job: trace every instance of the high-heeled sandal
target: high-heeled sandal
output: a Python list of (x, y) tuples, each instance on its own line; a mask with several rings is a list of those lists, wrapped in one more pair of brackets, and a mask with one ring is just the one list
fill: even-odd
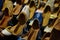
[(43, 15), (44, 14), (43, 22), (42, 26), (46, 26), (48, 24), (50, 17), (51, 11), (51, 7), (49, 5), (45, 7), (44, 11)]
[(60, 40), (60, 18), (57, 23), (55, 25), (52, 31), (50, 36), (50, 40)]
[(23, 35), (22, 38), (26, 40), (36, 40), (38, 33), (40, 29), (39, 28), (39, 22), (36, 18), (35, 20), (32, 21), (34, 21), (30, 30), (27, 34), (26, 32), (26, 35)]
[(42, 22), (43, 16), (43, 14), (45, 3), (40, 3), (39, 7), (35, 12), (33, 18), (34, 19), (38, 19), (41, 25)]
[(9, 12), (8, 8), (6, 8), (3, 13), (4, 13), (4, 18), (1, 23), (0, 26), (0, 28), (4, 28), (3, 29), (7, 27), (8, 23), (11, 19), (12, 17), (9, 16)]
[(21, 34), (26, 24), (27, 19), (25, 14), (23, 13), (21, 13), (18, 20), (20, 21), (14, 26), (12, 27), (8, 27), (5, 29), (13, 34), (13, 35), (17, 35)]
[(35, 12), (36, 8), (34, 1), (31, 1), (30, 6), (30, 15), (29, 19), (32, 19)]
[(11, 17), (12, 15), (13, 7), (13, 3), (11, 1), (7, 0), (5, 0), (3, 6), (2, 11), (4, 11), (6, 7), (7, 9), (8, 7), (9, 12), (8, 12)]

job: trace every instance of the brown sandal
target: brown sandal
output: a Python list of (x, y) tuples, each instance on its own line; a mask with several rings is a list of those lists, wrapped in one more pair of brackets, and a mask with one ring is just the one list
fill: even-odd
[(0, 28), (6, 28), (8, 24), (8, 23), (11, 19), (12, 17), (9, 16), (9, 11), (7, 7), (3, 12), (5, 14), (4, 18), (1, 23), (0, 26)]

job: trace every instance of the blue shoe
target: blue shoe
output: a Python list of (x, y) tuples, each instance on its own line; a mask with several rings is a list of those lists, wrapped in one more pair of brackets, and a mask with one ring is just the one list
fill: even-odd
[(42, 22), (42, 18), (43, 20), (42, 13), (43, 12), (36, 11), (33, 17), (33, 19), (38, 19), (41, 24)]

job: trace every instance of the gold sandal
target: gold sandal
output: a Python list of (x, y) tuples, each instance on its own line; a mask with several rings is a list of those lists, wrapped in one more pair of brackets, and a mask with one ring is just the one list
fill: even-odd
[(44, 14), (43, 12), (44, 15), (43, 22), (42, 26), (47, 26), (48, 23), (50, 18), (51, 12), (51, 7), (49, 5), (45, 7), (47, 8), (44, 9)]

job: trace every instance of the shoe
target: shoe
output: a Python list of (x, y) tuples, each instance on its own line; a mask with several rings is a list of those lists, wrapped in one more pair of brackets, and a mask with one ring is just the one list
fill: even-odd
[(30, 12), (29, 7), (29, 5), (25, 5), (22, 10), (21, 13), (24, 13), (26, 15), (27, 21), (29, 18), (30, 14), (29, 10)]
[(13, 7), (13, 3), (11, 1), (7, 0), (5, 0), (3, 6), (2, 11), (4, 11), (7, 7), (9, 11), (9, 15), (12, 16)]
[(40, 29), (39, 28), (39, 21), (36, 19), (35, 18), (31, 28), (28, 33), (24, 34), (22, 37), (23, 39), (28, 40), (36, 40), (38, 33)]
[[(13, 16), (12, 19), (9, 21), (8, 26), (15, 26), (18, 22), (18, 16), (19, 16), (21, 11), (23, 7), (22, 3), (20, 6), (20, 4), (16, 4), (16, 5), (13, 9), (13, 14), (12, 12)], [(16, 0), (18, 1), (20, 0)]]
[(14, 35), (18, 35), (21, 34), (26, 25), (27, 19), (25, 14), (23, 13), (21, 13), (18, 20), (20, 21), (14, 26), (12, 27), (7, 27), (6, 30), (10, 32)]
[(8, 23), (11, 19), (12, 17), (9, 16), (8, 11), (9, 11), (8, 8), (6, 8), (3, 13), (4, 14), (4, 18), (1, 23), (0, 26), (0, 28), (4, 28), (3, 29), (7, 27)]
[(45, 3), (40, 3), (39, 7), (35, 12), (33, 18), (34, 19), (38, 19), (40, 23), (41, 24), (43, 20), (43, 14), (42, 16), (44, 9)]
[(60, 20), (59, 18), (53, 29), (50, 36), (50, 40), (60, 40), (60, 35), (59, 37), (60, 33)]
[(48, 5), (47, 5), (44, 10), (44, 14), (43, 12), (44, 16), (43, 18), (43, 22), (42, 26), (47, 26), (50, 18), (51, 12), (51, 7)]
[[(13, 31), (13, 35), (17, 35), (22, 32), (21, 31), (23, 31), (24, 26), (25, 27), (25, 25), (29, 17), (29, 6), (26, 6), (22, 9), (21, 13), (18, 15), (18, 19), (20, 23), (18, 23), (16, 25), (11, 28), (11, 31)], [(17, 25), (19, 29), (16, 29)], [(17, 30), (17, 32), (15, 33), (16, 30)], [(18, 31), (21, 30), (20, 32)], [(20, 24), (21, 22), (22, 24)], [(19, 27), (18, 24), (19, 24)], [(21, 28), (20, 25), (21, 25)], [(23, 27), (22, 27), (23, 26)], [(8, 29), (8, 28), (7, 28)], [(14, 28), (14, 29), (13, 28)], [(15, 29), (16, 29), (16, 30)]]
[(36, 8), (34, 1), (31, 1), (30, 6), (30, 15), (29, 19), (32, 19), (34, 15)]

